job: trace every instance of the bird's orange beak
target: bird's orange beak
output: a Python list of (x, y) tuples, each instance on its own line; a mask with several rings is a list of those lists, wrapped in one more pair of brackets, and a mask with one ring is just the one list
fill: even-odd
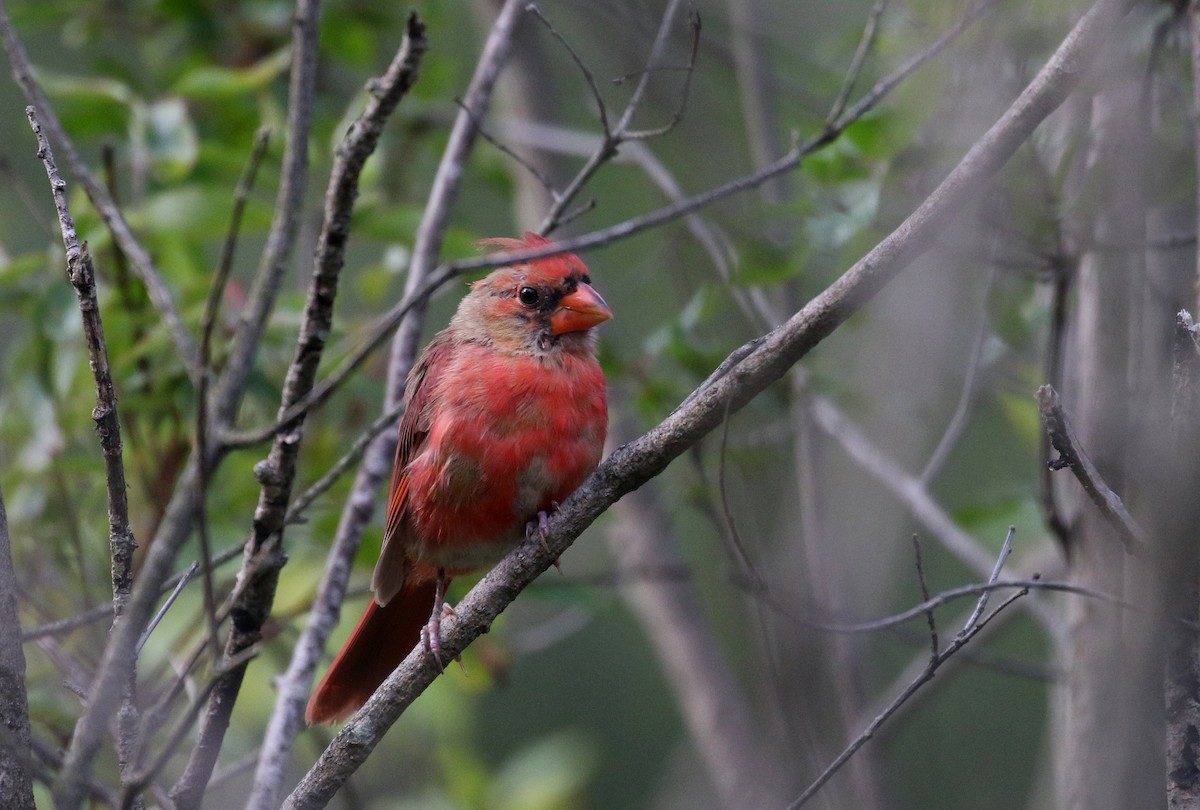
[(612, 311), (602, 298), (590, 285), (580, 284), (574, 291), (560, 299), (559, 306), (550, 316), (551, 331), (554, 335), (582, 331), (612, 318)]

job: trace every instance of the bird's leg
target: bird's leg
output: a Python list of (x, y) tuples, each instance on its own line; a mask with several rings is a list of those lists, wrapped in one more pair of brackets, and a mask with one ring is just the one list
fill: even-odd
[(422, 629), (420, 635), (425, 650), (432, 655), (438, 667), (439, 671), (445, 673), (441, 658), (441, 648), (440, 627), (443, 617), (454, 615), (454, 610), (448, 603), (444, 602), (446, 587), (446, 578), (444, 568), (438, 567), (437, 572), (434, 603), (429, 622)]
[[(539, 510), (535, 520), (531, 520), (527, 523), (526, 530), (526, 535), (527, 539), (531, 538), (536, 532), (543, 549), (549, 554), (550, 550), (545, 538), (545, 534), (548, 526), (548, 513), (543, 510)], [(561, 575), (562, 569), (558, 559), (556, 558), (551, 562)], [(557, 510), (558, 506), (557, 502), (552, 502), (552, 508)]]

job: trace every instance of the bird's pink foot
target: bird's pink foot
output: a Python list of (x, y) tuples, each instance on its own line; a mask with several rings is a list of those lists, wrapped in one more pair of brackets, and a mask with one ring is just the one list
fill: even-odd
[[(548, 525), (548, 512), (539, 509), (536, 519), (528, 522), (526, 528), (526, 537), (530, 538), (536, 533), (541, 544), (544, 550), (551, 553), (545, 537)], [(561, 575), (562, 571), (558, 558), (556, 558), (551, 562)], [(552, 502), (552, 508), (557, 509), (559, 504)]]

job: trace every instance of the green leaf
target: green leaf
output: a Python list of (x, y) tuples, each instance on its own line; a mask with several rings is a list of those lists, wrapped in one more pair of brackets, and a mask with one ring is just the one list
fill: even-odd
[(169, 181), (180, 180), (187, 176), (195, 164), (199, 150), (197, 132), (185, 104), (181, 98), (165, 98), (144, 107), (135, 108), (135, 133), (141, 136), (141, 144), (150, 165), (158, 177)]
[[(221, 237), (227, 231), (233, 199), (228, 189), (189, 184), (151, 195), (132, 218), (139, 227), (180, 236)], [(270, 212), (263, 202), (249, 201), (242, 232), (269, 227)]]
[(500, 810), (558, 810), (578, 806), (580, 792), (596, 768), (597, 756), (595, 747), (578, 732), (564, 731), (546, 738), (519, 752), (505, 764), (496, 776), (491, 788), (488, 806)]
[(218, 101), (248, 95), (264, 89), (288, 69), (290, 62), (290, 48), (283, 48), (246, 68), (232, 68), (210, 65), (201, 65), (185, 73), (172, 87), (174, 93), (186, 98), (197, 100)]

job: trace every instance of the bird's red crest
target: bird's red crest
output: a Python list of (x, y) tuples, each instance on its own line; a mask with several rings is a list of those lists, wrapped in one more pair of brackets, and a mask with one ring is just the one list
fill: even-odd
[[(573, 275), (583, 275), (588, 272), (582, 261), (574, 253), (564, 253), (531, 260), (523, 264), (535, 275), (545, 275), (549, 281)], [(477, 245), (484, 248), (497, 248), (503, 252), (511, 252), (535, 249), (555, 245), (553, 241), (533, 232), (526, 232), (523, 239), (497, 237), (480, 240)]]

